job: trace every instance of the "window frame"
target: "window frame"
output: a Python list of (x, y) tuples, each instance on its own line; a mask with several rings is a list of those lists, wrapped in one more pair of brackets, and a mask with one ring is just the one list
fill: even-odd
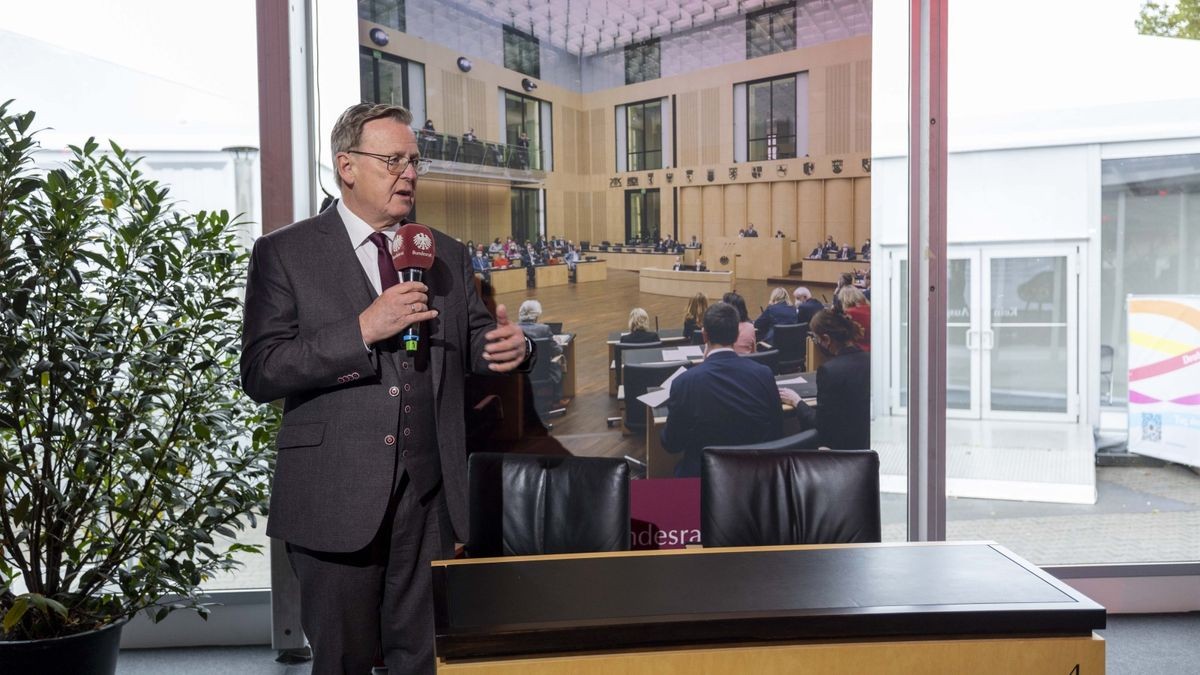
[[(766, 8), (747, 14), (745, 26), (745, 51), (747, 60), (791, 51), (797, 49), (796, 32), (796, 8), (794, 2)], [(766, 19), (766, 29), (768, 50), (763, 53), (755, 53), (753, 37), (754, 32), (761, 24), (757, 22)], [(776, 47), (782, 42), (777, 34), (777, 30), (782, 30), (783, 22), (777, 23), (776, 19), (786, 16), (791, 20), (791, 45)]]
[[(406, 27), (406, 5), (405, 0), (358, 0), (358, 15), (360, 19), (374, 23), (402, 32), (407, 32)], [(398, 25), (386, 23), (380, 20), (380, 12), (377, 8), (380, 4), (386, 2), (392, 4), (397, 10)], [(367, 17), (362, 13), (365, 5), (367, 8)]]
[[(626, 161), (626, 172), (657, 170), (663, 168), (663, 144), (662, 140), (663, 118), (663, 98), (655, 98), (623, 104), (625, 110), (625, 146), (623, 150)], [(655, 137), (656, 148), (650, 148), (646, 141), (651, 136), (646, 132), (645, 115), (646, 108), (651, 105), (657, 105), (659, 118), (659, 132)], [(641, 108), (643, 124), (640, 133), (642, 150), (632, 150), (633, 144), (631, 140), (633, 133), (631, 111), (636, 108)], [(645, 159), (656, 152), (658, 157), (657, 165), (651, 166)], [(635, 157), (640, 160), (635, 169)]]
[[(785, 159), (795, 159), (799, 154), (799, 114), (797, 100), (799, 93), (799, 73), (783, 74), (746, 82), (745, 98), (746, 112), (746, 157), (748, 162), (763, 161), (773, 161)], [(762, 137), (753, 137), (754, 120), (751, 111), (752, 92), (755, 85), (770, 84), (770, 110), (766, 126), (768, 130), (772, 129), (775, 118), (774, 112), (776, 105), (774, 84), (789, 79), (792, 83), (792, 121), (793, 135), (786, 136), (770, 133)], [(788, 155), (778, 153), (781, 139), (792, 138), (792, 153)], [(764, 142), (767, 152), (761, 157), (755, 157), (754, 152), (755, 142)]]
[[(513, 26), (503, 25), (502, 50), (503, 67), (509, 70), (515, 71), (535, 79), (541, 79), (540, 70), (540, 40), (535, 36), (525, 32)], [(513, 49), (516, 53), (511, 55), (515, 60), (510, 59), (510, 53)]]
[[(661, 38), (651, 38), (637, 43), (627, 45), (624, 49), (624, 64), (625, 84), (629, 85), (661, 78)], [(646, 75), (647, 71), (646, 64), (650, 61), (647, 57), (651, 48), (653, 49), (653, 75)], [(631, 74), (631, 61), (640, 60), (640, 66)]]
[[(401, 57), (376, 49), (360, 45), (360, 65), (362, 56), (369, 56), (371, 60), (372, 82), (373, 94), (369, 102), (380, 103), (380, 73), (379, 62), (388, 61), (398, 66), (401, 74), (401, 86), (402, 98), (400, 105), (411, 111), (411, 95), (410, 90), (409, 67), (412, 62)], [(363, 98), (360, 86), (360, 99)]]

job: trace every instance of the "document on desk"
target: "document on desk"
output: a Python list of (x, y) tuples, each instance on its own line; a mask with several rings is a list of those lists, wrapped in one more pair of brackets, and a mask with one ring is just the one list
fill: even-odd
[(685, 346), (675, 349), (664, 349), (662, 353), (663, 361), (686, 360), (703, 357), (703, 346)]
[(564, 346), (570, 341), (571, 337), (569, 334), (555, 334), (553, 337), (556, 342), (561, 346)]
[(777, 380), (776, 385), (802, 384), (806, 384), (807, 380), (801, 376), (797, 376), (792, 378), (781, 380)]
[(639, 401), (652, 408), (656, 408), (664, 404), (669, 399), (671, 384), (679, 375), (686, 371), (686, 368), (681, 366), (664, 382), (661, 389), (647, 393), (638, 397)]

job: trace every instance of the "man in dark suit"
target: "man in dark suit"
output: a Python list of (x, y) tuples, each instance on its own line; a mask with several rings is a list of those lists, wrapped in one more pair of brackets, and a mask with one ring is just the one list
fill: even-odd
[(738, 338), (739, 316), (733, 306), (719, 301), (708, 308), (703, 317), (704, 336), (707, 348), (705, 361), (680, 375), (673, 383), (670, 390), (668, 421), (662, 433), (663, 445), (668, 452), (684, 455), (675, 470), (676, 477), (699, 477), (703, 448), (713, 446), (751, 444), (780, 438), (782, 434), (782, 413), (780, 396), (770, 368), (735, 353), (731, 347)]
[[(501, 305), (493, 319), (476, 292), (467, 249), (445, 234), (433, 231), (435, 260), (422, 282), (400, 282), (391, 261), (391, 241), (412, 207), (418, 175), (424, 172), (408, 111), (398, 106), (361, 104), (348, 108), (334, 125), (331, 148), (342, 198), (332, 209), (259, 238), (253, 248), (246, 290), (241, 379), (245, 391), (259, 403), (283, 399), (284, 417), (277, 438), (278, 448), (267, 533), (286, 542), (290, 562), (300, 581), (302, 626), (314, 650), (313, 674), (369, 673), (379, 651), (392, 673), (434, 672), (431, 560), (447, 557), (468, 535), (464, 408), (464, 371), (505, 372), (530, 365), (531, 345)], [(408, 356), (394, 337), (415, 323), (421, 332), (419, 352)]]
[(813, 298), (809, 289), (805, 287), (797, 287), (793, 293), (795, 303), (797, 318), (797, 323), (809, 323), (814, 315), (824, 307), (821, 302)]

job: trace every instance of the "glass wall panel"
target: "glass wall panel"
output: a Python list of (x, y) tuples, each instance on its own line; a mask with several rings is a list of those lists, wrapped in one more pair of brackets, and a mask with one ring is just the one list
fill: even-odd
[(503, 26), (503, 64), (505, 68), (519, 72), (534, 78), (540, 79), (540, 44), (537, 38), (509, 26)]
[(386, 26), (402, 32), (406, 31), (405, 0), (358, 0), (359, 18)]
[(505, 131), (508, 150), (506, 165), (512, 168), (543, 170), (543, 162), (541, 142), (542, 134), (542, 126), (541, 112), (544, 101), (512, 92), (505, 91)]
[(791, 50), (796, 48), (795, 6), (789, 5), (760, 11), (749, 15), (746, 20), (746, 58), (750, 59)]
[(750, 83), (747, 88), (748, 130), (748, 161), (758, 161), (791, 158), (796, 157), (796, 109), (797, 99), (795, 74), (784, 77)]
[(626, 105), (627, 135), (627, 167), (629, 171), (641, 171), (662, 168), (662, 100), (645, 102)]

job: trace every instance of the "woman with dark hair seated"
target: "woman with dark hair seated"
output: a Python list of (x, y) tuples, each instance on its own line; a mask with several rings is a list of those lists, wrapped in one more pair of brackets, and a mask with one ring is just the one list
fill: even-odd
[(691, 344), (696, 345), (703, 344), (700, 331), (704, 314), (708, 307), (707, 297), (702, 293), (698, 293), (689, 300), (683, 320), (683, 337)]
[(733, 306), (737, 310), (739, 317), (739, 330), (737, 339), (733, 346), (734, 351), (739, 354), (750, 354), (756, 352), (756, 332), (754, 324), (750, 322), (744, 299), (737, 292), (729, 292), (723, 296), (722, 301)]
[(660, 339), (658, 333), (650, 330), (649, 316), (643, 308), (635, 308), (630, 312), (628, 327), (629, 332), (621, 336), (620, 342), (627, 344), (631, 343), (635, 344), (639, 343), (658, 342)]
[(857, 323), (840, 310), (826, 308), (815, 315), (809, 325), (810, 336), (827, 359), (816, 372), (817, 404), (815, 411), (801, 400), (791, 389), (780, 389), (780, 398), (795, 406), (803, 429), (817, 429), (820, 446), (835, 449), (870, 449), (870, 355), (854, 344), (862, 338), (862, 329)]

